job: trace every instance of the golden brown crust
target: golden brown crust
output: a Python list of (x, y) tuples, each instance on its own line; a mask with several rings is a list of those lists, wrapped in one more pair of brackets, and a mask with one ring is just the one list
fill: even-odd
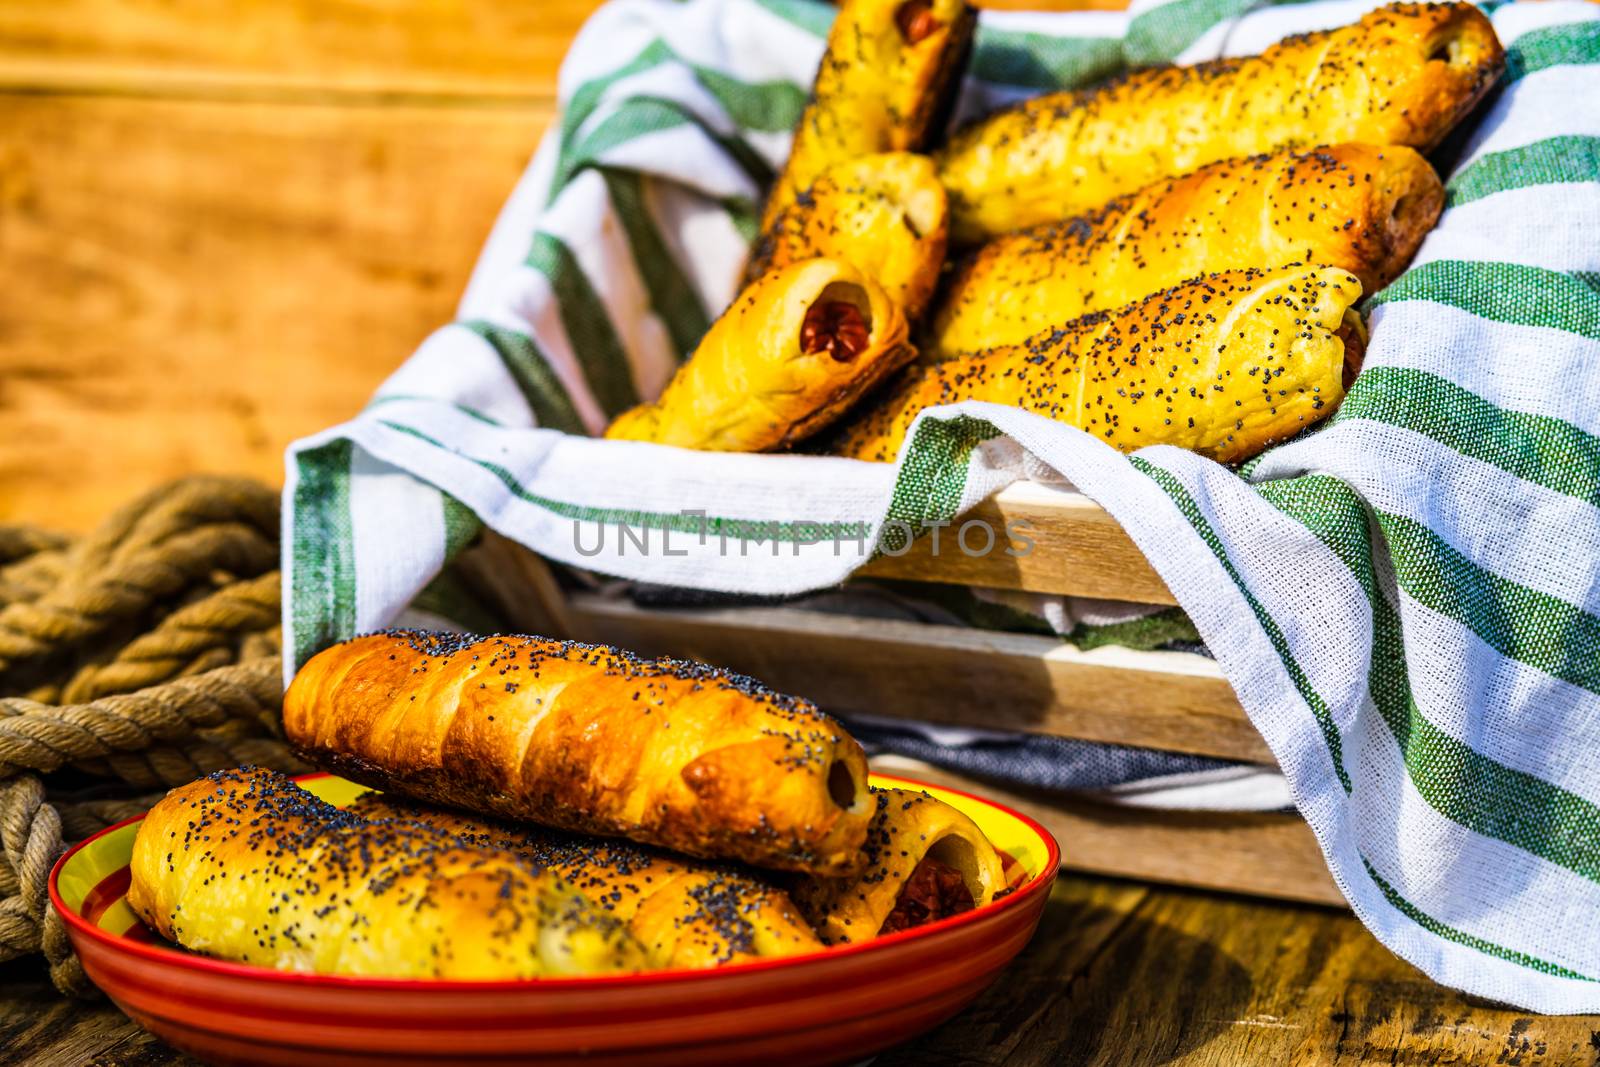
[(579, 890), (595, 908), (622, 921), (659, 966), (670, 968), (700, 968), (818, 951), (825, 947), (784, 892), (755, 870), (668, 854), (626, 841), (586, 838), (546, 829), (473, 817), (371, 792), (358, 799), (351, 809), (368, 818), (410, 820), (441, 829), (473, 844), (517, 853), (532, 869), (550, 872)]
[(1002, 860), (980, 828), (969, 817), (944, 802), (917, 790), (874, 788), (876, 809), (864, 849), (868, 861), (862, 874), (848, 879), (805, 878), (795, 889), (794, 897), (824, 939), (833, 944), (876, 937), (899, 901), (902, 891), (926, 857), (959, 871), (973, 907), (982, 907), (1007, 886)]
[(1268, 272), (1232, 270), (1158, 292), (1119, 311), (1094, 313), (1023, 341), (947, 361), (914, 367), (841, 433), (833, 448), (838, 455), (892, 462), (919, 411), (933, 406), (971, 399), (1015, 406), (1080, 428), (1125, 452), (1156, 443), (1183, 446), (1224, 463), (1243, 459), (1331, 414), (1343, 396), (1348, 329), (1361, 288), (1354, 275), (1334, 267), (1290, 267)]
[(375, 823), (327, 804), (274, 771), (245, 768), (215, 773), (169, 793), (142, 821), (133, 846), (128, 903), (147, 925), (167, 939), (208, 955), (290, 971), (362, 976), (497, 979), (630, 973), (648, 968), (646, 953), (617, 919), (593, 908), (576, 890), (551, 874), (533, 874), (512, 852), (477, 846), (424, 828)]
[(835, 18), (816, 78), (813, 98), (798, 121), (789, 159), (770, 190), (761, 229), (767, 230), (778, 215), (830, 165), (879, 152), (919, 150), (937, 126), (956, 84), (975, 25), (975, 13), (961, 0), (845, 0)]
[(745, 277), (752, 281), (793, 262), (820, 257), (847, 260), (875, 281), (908, 319), (915, 320), (926, 305), (943, 265), (948, 229), (947, 197), (929, 157), (903, 152), (867, 156), (831, 165), (817, 180), (776, 217), (756, 245)]
[(1186, 173), (1211, 162), (1291, 147), (1343, 143), (1432, 147), (1487, 93), (1503, 67), (1504, 53), (1487, 18), (1469, 3), (1425, 5), (1395, 4), (1369, 13), (1356, 24), (1331, 31), (1288, 38), (1256, 57), (1138, 71), (1090, 90), (1049, 94), (999, 112), (957, 133), (939, 155), (940, 173), (951, 197), (952, 239), (967, 244), (1010, 230), (1080, 214), (1159, 179)]
[(1031, 228), (988, 241), (962, 264), (943, 292), (921, 351), (926, 359), (945, 359), (992, 346), (1019, 343), (1041, 330), (1093, 311), (1121, 307), (1155, 291), (1206, 273), (1243, 268), (1272, 269), (1296, 262), (1340, 267), (1355, 274), (1367, 293), (1375, 292), (1401, 273), (1438, 217), (1444, 198), (1441, 182), (1425, 159), (1411, 148), (1341, 145), (1307, 151), (1294, 150), (1212, 164), (1184, 177), (1159, 181), (1090, 215)]
[(287, 738), (307, 759), (364, 784), (452, 807), (579, 832), (621, 837), (690, 854), (800, 871), (842, 873), (855, 871), (870, 815), (865, 754), (844, 729), (809, 703), (768, 691), (749, 679), (700, 665), (670, 660), (644, 660), (611, 648), (531, 637), (468, 638), (393, 631), (347, 641), (322, 652), (301, 668), (284, 699)]
[(758, 452), (783, 449), (831, 423), (858, 398), (912, 358), (906, 318), (880, 287), (854, 266), (841, 260), (813, 259), (786, 265), (746, 289), (712, 327), (657, 400), (622, 413), (605, 432), (608, 439), (643, 441), (711, 451)]

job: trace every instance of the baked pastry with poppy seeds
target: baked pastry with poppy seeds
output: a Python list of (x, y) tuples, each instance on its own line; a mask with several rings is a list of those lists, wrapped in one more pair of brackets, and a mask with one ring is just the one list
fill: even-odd
[(867, 861), (861, 875), (843, 879), (804, 878), (795, 886), (794, 897), (828, 943), (860, 941), (937, 921), (989, 903), (1007, 887), (1002, 859), (979, 827), (964, 813), (924, 792), (897, 788), (873, 789), (875, 811), (865, 846)]
[(144, 817), (133, 845), (128, 903), (146, 924), (166, 939), (207, 955), (289, 971), (394, 978), (500, 979), (621, 974), (647, 970), (648, 955), (619, 919), (603, 912), (554, 874), (536, 874), (509, 851), (478, 847), (421, 826), (374, 822), (326, 803), (277, 772), (249, 767), (217, 772), (172, 791)]
[(1010, 405), (1078, 427), (1124, 452), (1155, 444), (1177, 444), (1222, 462), (1238, 461), (1329, 416), (1343, 398), (1346, 374), (1352, 377), (1364, 351), (1365, 328), (1353, 306), (1362, 293), (1358, 279), (1340, 268), (1292, 266), (1269, 272), (1246, 270), (1217, 273), (1167, 289), (1114, 312), (1097, 312), (1041, 332), (1018, 344), (1001, 345), (948, 361), (914, 366), (842, 431), (830, 447), (837, 455), (892, 462), (919, 413), (928, 407), (970, 400)]
[(905, 316), (872, 279), (850, 263), (833, 258), (798, 261), (768, 274), (746, 289), (715, 323), (656, 400), (621, 413), (605, 432), (608, 439), (642, 441), (708, 451), (761, 452), (785, 448), (835, 421), (859, 397), (914, 357)]
[(453, 835), (473, 845), (513, 852), (533, 869), (554, 874), (573, 886), (597, 909), (622, 921), (659, 967), (673, 969), (701, 968), (820, 951), (824, 946), (784, 891), (752, 869), (669, 854), (622, 840), (584, 837), (524, 824), (510, 824), (420, 804), (386, 794), (368, 793), (357, 799), (350, 809), (368, 818), (413, 821)]
[(1504, 67), (1504, 52), (1488, 19), (1470, 3), (1395, 4), (1372, 11), (1352, 26), (1287, 38), (1257, 56), (1139, 70), (1091, 89), (1043, 95), (996, 113), (956, 133), (938, 156), (941, 179), (949, 192), (953, 240), (968, 244), (1014, 229), (1078, 215), (1162, 178), (1184, 174), (1212, 162), (1293, 147), (1356, 143), (1431, 149), (1484, 97)]
[(815, 80), (813, 97), (798, 120), (788, 160), (770, 190), (760, 229), (767, 230), (775, 219), (831, 165), (875, 153), (924, 149), (929, 138), (937, 134), (951, 103), (975, 28), (976, 14), (963, 0), (843, 0), (833, 22)]
[(316, 655), (300, 669), (284, 698), (284, 725), (289, 742), (307, 759), (354, 781), (436, 804), (583, 833), (616, 836), (701, 857), (738, 860), (759, 866), (835, 875), (855, 873), (872, 811), (864, 752), (842, 727), (808, 702), (772, 692), (750, 679), (703, 665), (670, 659), (646, 660), (613, 648), (527, 636), (475, 637), (396, 631), (347, 640)]
[(756, 244), (746, 274), (751, 281), (798, 260), (821, 257), (847, 260), (873, 279), (909, 321), (917, 319), (926, 305), (943, 267), (947, 238), (947, 197), (929, 157), (904, 152), (871, 155), (832, 165), (776, 218)]
[(1093, 311), (1122, 307), (1151, 293), (1205, 273), (1243, 268), (1272, 269), (1296, 262), (1340, 267), (1356, 275), (1366, 293), (1375, 293), (1402, 272), (1436, 221), (1444, 203), (1443, 185), (1427, 161), (1414, 149), (1349, 144), (1304, 151), (1293, 150), (1212, 164), (1182, 178), (1164, 179), (1088, 215), (1007, 234), (986, 243), (957, 268), (942, 293), (921, 351), (925, 359), (942, 359), (988, 347), (1024, 341), (1037, 332)]

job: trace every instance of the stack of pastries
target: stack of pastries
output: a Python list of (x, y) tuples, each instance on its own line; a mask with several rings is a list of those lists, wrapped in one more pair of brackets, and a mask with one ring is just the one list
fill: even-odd
[(1443, 186), (1425, 157), (1489, 91), (1504, 67), (1504, 53), (1487, 18), (1469, 3), (1390, 4), (1343, 28), (1289, 38), (1256, 56), (1139, 70), (1085, 90), (1047, 94), (996, 112), (942, 139), (941, 122), (966, 57), (975, 15), (961, 0), (843, 0), (785, 169), (773, 185), (742, 291), (660, 397), (618, 417), (606, 436), (709, 450), (770, 451), (799, 446), (860, 459), (894, 461), (917, 415), (927, 407), (971, 399), (1012, 405), (1085, 430), (1124, 452), (1151, 444), (1177, 444), (1223, 462), (1241, 461), (1331, 415), (1360, 366), (1366, 334), (1356, 304), (1403, 271), (1443, 209)]
[(486, 979), (600, 975), (694, 968), (807, 953), (924, 924), (986, 904), (1007, 888), (1001, 856), (967, 815), (924, 793), (868, 787), (865, 754), (840, 725), (807, 702), (768, 691), (748, 678), (682, 661), (641, 659), (611, 648), (530, 637), (476, 638), (398, 631), (357, 638), (323, 651), (302, 668), (285, 696), (285, 734), (305, 758), (376, 790), (339, 809), (276, 772), (250, 767), (218, 772), (169, 793), (145, 818), (134, 841), (128, 902), (150, 929), (195, 952), (286, 970), (361, 976)]

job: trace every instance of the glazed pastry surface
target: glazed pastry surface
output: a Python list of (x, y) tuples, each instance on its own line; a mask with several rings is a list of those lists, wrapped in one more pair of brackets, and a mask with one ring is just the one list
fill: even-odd
[(944, 262), (948, 226), (946, 194), (929, 157), (904, 152), (866, 156), (832, 165), (773, 221), (757, 243), (746, 273), (751, 282), (776, 269), (800, 260), (821, 257), (847, 260), (876, 282), (908, 319), (914, 320), (925, 308)]
[(794, 894), (820, 934), (831, 943), (858, 941), (909, 928), (988, 904), (1006, 886), (1002, 859), (978, 826), (965, 814), (924, 792), (897, 788), (873, 789), (876, 809), (865, 848), (867, 863), (861, 875), (846, 879), (804, 879)]
[(284, 723), (289, 742), (308, 760), (360, 783), (428, 802), (582, 833), (615, 836), (692, 855), (815, 873), (848, 874), (858, 870), (871, 809), (864, 752), (842, 727), (808, 702), (777, 694), (742, 676), (682, 660), (648, 660), (608, 647), (522, 636), (471, 637), (396, 631), (343, 641), (304, 664), (284, 698)]
[(789, 158), (770, 190), (761, 227), (763, 231), (831, 165), (878, 153), (922, 149), (937, 130), (960, 76), (975, 25), (975, 13), (961, 0), (845, 0), (839, 6), (815, 80), (813, 97), (797, 124)]

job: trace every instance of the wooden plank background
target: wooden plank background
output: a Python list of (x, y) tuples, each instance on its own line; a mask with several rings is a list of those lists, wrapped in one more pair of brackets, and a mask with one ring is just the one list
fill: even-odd
[[(281, 483), (283, 450), (290, 441), (354, 414), (383, 377), (450, 315), (492, 220), (554, 114), (559, 61), (597, 0), (313, 0), (228, 4), (213, 0), (0, 0), (0, 516), (0, 522), (30, 521), (80, 531), (142, 488), (188, 472), (242, 473)], [(988, 0), (993, 7), (1119, 6), (1119, 0)]]
[(287, 442), (348, 417), (432, 328), (448, 320), (491, 222), (555, 112), (556, 64), (595, 0), (318, 3), (220, 5), (210, 0), (8, 0), (0, 5), (0, 507), (0, 522), (22, 520), (81, 530), (135, 492), (168, 477), (201, 470), (244, 473), (278, 483)]

